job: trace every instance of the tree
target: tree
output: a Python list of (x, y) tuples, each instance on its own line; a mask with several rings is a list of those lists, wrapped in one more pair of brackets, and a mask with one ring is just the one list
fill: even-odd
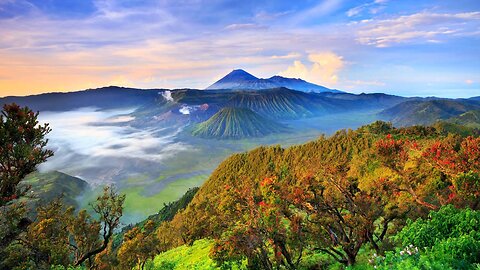
[(36, 166), (45, 161), (54, 154), (51, 150), (44, 149), (48, 141), (45, 137), (51, 130), (47, 124), (39, 125), (37, 118), (39, 112), (35, 113), (27, 107), (22, 108), (15, 104), (4, 105), (3, 110), (0, 116), (0, 206), (6, 205), (13, 200), (22, 196), (28, 191), (28, 187), (19, 188), (19, 183), (30, 173), (36, 170)]
[(350, 169), (346, 160), (339, 159), (337, 164), (326, 165), (314, 176), (303, 178), (291, 191), (290, 200), (295, 207), (306, 214), (306, 221), (308, 234), (312, 247), (317, 250), (328, 254), (337, 261), (346, 265), (353, 265), (356, 261), (356, 257), (361, 247), (370, 242), (376, 250), (378, 248), (375, 237), (375, 222), (383, 217), (386, 202), (382, 197), (378, 186), (365, 190), (360, 189), (358, 179), (349, 175)]
[[(390, 169), (393, 174), (385, 181), (385, 185), (394, 190), (394, 192), (401, 193), (408, 193), (416, 203), (431, 210), (439, 209), (437, 204), (427, 201), (427, 197), (419, 193), (421, 189), (420, 186), (426, 186), (427, 182), (419, 176), (419, 172), (418, 167), (420, 167), (418, 161), (419, 157), (420, 156), (409, 152), (419, 152), (419, 145), (414, 141), (395, 139), (392, 135), (388, 134), (386, 138), (378, 140), (376, 144), (377, 155), (380, 161), (385, 166)], [(406, 166), (410, 163), (417, 164), (417, 166)]]
[(123, 214), (123, 204), (125, 199), (125, 195), (118, 195), (112, 187), (106, 186), (104, 189), (103, 194), (97, 198), (96, 203), (92, 205), (93, 210), (99, 217), (98, 221), (101, 225), (101, 239), (98, 244), (93, 244), (88, 241), (83, 241), (88, 235), (84, 230), (80, 230), (81, 234), (72, 234), (79, 238), (73, 238), (78, 245), (74, 246), (79, 252), (75, 255), (74, 265), (78, 266), (82, 264), (87, 260), (91, 261), (98, 254), (105, 250), (110, 242), (114, 232), (120, 224), (120, 219)]
[(103, 194), (97, 198), (96, 202), (92, 205), (93, 211), (99, 215), (98, 219), (91, 217), (86, 210), (82, 210), (76, 215), (73, 207), (66, 208), (59, 198), (44, 206), (37, 207), (37, 219), (29, 225), (27, 231), (19, 236), (17, 241), (11, 244), (7, 249), (9, 260), (5, 262), (7, 269), (23, 265), (28, 268), (43, 269), (48, 269), (51, 265), (74, 266), (84, 265), (91, 269), (95, 267), (95, 257), (107, 249), (114, 231), (119, 225), (119, 220), (122, 214), (124, 195), (118, 195), (111, 187), (105, 187)]
[(39, 114), (33, 112), (27, 107), (22, 108), (15, 104), (3, 105), (3, 110), (0, 115), (0, 255), (3, 255), (3, 251), (17, 238), (19, 234), (25, 231), (31, 222), (26, 216), (25, 203), (19, 203), (17, 199), (25, 195), (30, 188), (24, 185), (20, 185), (21, 181), (30, 173), (36, 170), (36, 166), (44, 161), (53, 155), (53, 151), (44, 149), (48, 141), (45, 137), (50, 131), (49, 124), (39, 125), (37, 118)]
[(144, 226), (143, 228), (135, 227), (128, 231), (124, 236), (124, 240), (118, 252), (118, 256), (121, 266), (125, 269), (131, 269), (136, 266), (143, 270), (148, 259), (152, 259), (156, 255), (165, 250), (159, 250), (160, 242), (155, 232), (156, 227), (153, 221), (149, 220)]
[(238, 261), (244, 258), (248, 258), (249, 268), (256, 269), (272, 269), (282, 267), (289, 269), (297, 269), (301, 261), (306, 242), (303, 220), (299, 214), (291, 211), (289, 204), (285, 199), (286, 195), (283, 193), (282, 184), (277, 177), (266, 177), (256, 189), (235, 189), (227, 186), (228, 192), (222, 208), (237, 220), (217, 239), (210, 255), (220, 264), (230, 261)]
[(451, 137), (441, 140), (436, 140), (429, 145), (422, 153), (422, 157), (427, 164), (441, 173), (445, 183), (448, 188), (445, 195), (441, 201), (442, 205), (452, 203), (459, 207), (463, 207), (467, 205), (474, 209), (480, 209), (480, 138), (476, 138), (469, 136), (459, 141)]

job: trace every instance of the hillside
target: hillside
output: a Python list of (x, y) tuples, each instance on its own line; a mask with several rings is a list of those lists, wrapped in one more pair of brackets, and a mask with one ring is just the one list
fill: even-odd
[[(318, 245), (320, 251), (328, 247), (336, 252), (329, 260), (336, 258), (339, 263), (351, 265), (356, 263), (354, 258), (362, 245), (370, 247), (372, 252), (380, 250), (377, 245), (385, 240), (382, 235), (393, 235), (405, 225), (406, 218), (426, 217), (429, 212), (451, 203), (460, 208), (469, 205), (475, 209), (480, 207), (475, 195), (478, 190), (452, 191), (462, 187), (449, 187), (448, 183), (466, 171), (478, 172), (479, 139), (472, 137), (448, 136), (435, 128), (418, 126), (405, 128), (395, 128), (386, 123), (377, 122), (354, 131), (340, 131), (330, 137), (323, 137), (305, 144), (284, 148), (277, 146), (261, 147), (245, 153), (235, 154), (221, 163), (202, 186), (185, 210), (177, 214), (170, 224), (165, 226), (169, 232), (178, 230), (177, 236), (166, 236), (172, 243), (189, 245), (200, 239), (215, 239), (211, 246), (210, 257), (220, 262), (230, 259), (235, 263), (247, 258), (254, 265), (261, 259), (275, 258), (275, 254), (289, 258), (311, 252), (303, 251), (302, 240), (292, 228), (303, 227), (302, 233), (310, 234), (313, 246)], [(268, 256), (260, 255), (249, 251), (261, 251), (262, 246), (243, 245), (255, 240), (276, 244), (262, 251), (272, 253)], [(463, 165), (454, 167), (455, 175), (445, 175), (443, 166), (448, 162)], [(272, 252), (277, 245), (287, 245), (290, 249), (279, 254)], [(169, 262), (164, 253), (155, 259), (155, 263)], [(367, 230), (372, 230), (372, 238), (363, 238)], [(349, 247), (353, 241), (355, 249), (352, 256)], [(292, 259), (290, 269), (299, 269)], [(346, 239), (339, 243), (333, 235)], [(308, 219), (300, 223), (295, 223), (304, 218)], [(325, 250), (324, 256), (332, 255)], [(175, 264), (182, 263), (175, 259)], [(455, 200), (447, 200), (455, 196)]]
[(436, 100), (420, 101), (416, 100), (403, 102), (391, 108), (384, 110), (380, 113), (381, 117), (392, 122), (397, 126), (422, 125), (428, 125), (433, 123), (438, 120), (445, 120), (459, 115), (468, 111), (480, 109), (480, 102), (461, 100), (454, 100), (438, 99)]
[(306, 118), (318, 115), (339, 112), (343, 110), (348, 110), (347, 102), (340, 100), (335, 100), (318, 96), (314, 94), (310, 94), (283, 88), (277, 88), (261, 91), (244, 91), (235, 93), (227, 102), (228, 106), (235, 107), (241, 107), (248, 108), (255, 112), (273, 119), (293, 119)]
[(322, 86), (307, 82), (301, 79), (289, 78), (280, 76), (276, 76), (266, 79), (258, 78), (245, 71), (237, 68), (213, 84), (206, 88), (206, 90), (259, 90), (283, 87), (298, 91), (311, 92), (340, 92), (342, 91), (327, 88)]
[(80, 196), (88, 189), (88, 183), (79, 178), (71, 176), (61, 172), (55, 171), (52, 172), (42, 173), (36, 172), (29, 175), (25, 178), (22, 184), (31, 186), (31, 192), (29, 195), (28, 201), (31, 207), (34, 207), (39, 204), (45, 204), (61, 196), (66, 205), (74, 206), (78, 206), (76, 200)]
[(480, 128), (480, 110), (472, 110), (474, 111), (469, 111), (455, 117), (450, 118), (446, 120), (446, 122), (468, 127), (473, 128)]
[(274, 133), (285, 131), (285, 127), (258, 114), (247, 108), (227, 107), (222, 109), (206, 121), (199, 124), (193, 131), (193, 135), (206, 138), (229, 139), (238, 139), (252, 137), (259, 137)]

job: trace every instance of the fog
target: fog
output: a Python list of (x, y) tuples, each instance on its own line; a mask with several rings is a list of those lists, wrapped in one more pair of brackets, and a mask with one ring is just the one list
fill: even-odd
[(55, 155), (39, 167), (40, 171), (58, 170), (81, 178), (93, 185), (111, 183), (139, 174), (151, 176), (153, 179), (159, 175), (159, 164), (167, 158), (183, 151), (194, 151), (193, 147), (183, 142), (175, 142), (175, 136), (181, 131), (181, 127), (165, 129), (156, 128), (138, 129), (129, 125), (129, 121), (135, 119), (129, 115), (134, 109), (99, 111), (91, 107), (78, 110), (65, 112), (41, 112), (39, 121), (49, 123), (53, 131), (48, 136), (49, 141), (48, 148), (54, 151)]

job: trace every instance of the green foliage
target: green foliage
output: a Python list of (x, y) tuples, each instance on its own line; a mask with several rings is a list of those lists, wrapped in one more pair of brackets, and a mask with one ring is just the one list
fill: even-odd
[(475, 263), (480, 263), (480, 211), (476, 211), (469, 209), (456, 209), (451, 205), (441, 207), (438, 211), (432, 211), (426, 219), (420, 218), (414, 222), (408, 221), (406, 226), (396, 236), (404, 246), (409, 245), (406, 250), (394, 252), (387, 252), (385, 257), (377, 257), (375, 264), (390, 269), (423, 269), (427, 268), (436, 269), (473, 269)]
[(414, 222), (408, 221), (406, 226), (398, 235), (399, 240), (405, 245), (412, 244), (420, 248), (433, 246), (440, 241), (443, 241), (452, 238), (457, 238), (469, 235), (480, 241), (480, 211), (476, 211), (469, 209), (456, 209), (451, 205), (442, 207), (439, 211), (432, 211), (427, 219), (420, 218)]
[[(155, 257), (153, 269), (173, 269), (177, 270), (206, 269), (204, 270), (213, 269), (222, 269), (221, 267), (217, 267), (216, 263), (208, 256), (213, 243), (211, 240), (204, 240), (195, 241), (192, 246), (181, 246), (163, 253)], [(233, 264), (230, 269), (245, 269), (240, 266), (242, 265)]]
[(198, 186), (187, 190), (183, 196), (177, 200), (163, 205), (163, 206), (158, 213), (151, 215), (144, 220), (134, 225), (127, 226), (122, 229), (122, 233), (134, 227), (138, 227), (142, 228), (149, 221), (153, 221), (157, 228), (163, 221), (171, 221), (174, 217), (179, 211), (184, 209), (190, 202), (198, 191), (199, 190)]
[(53, 151), (44, 149), (48, 141), (44, 137), (51, 131), (48, 124), (39, 125), (37, 118), (38, 114), (31, 111), (28, 107), (22, 108), (15, 104), (4, 105), (0, 118), (0, 206), (4, 206), (11, 201), (25, 194), (29, 187), (18, 190), (18, 185), (28, 174), (36, 170), (36, 166), (44, 161), (53, 155)]
[(88, 183), (81, 179), (56, 171), (43, 173), (35, 172), (29, 175), (22, 181), (21, 185), (31, 186), (30, 193), (24, 198), (26, 199), (32, 214), (34, 213), (34, 208), (39, 205), (46, 204), (61, 196), (64, 203), (69, 206), (77, 206), (76, 198), (81, 195), (88, 187)]

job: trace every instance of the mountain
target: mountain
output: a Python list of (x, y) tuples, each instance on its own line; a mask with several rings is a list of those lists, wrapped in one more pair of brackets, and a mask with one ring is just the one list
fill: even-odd
[(271, 88), (273, 89), (235, 91), (182, 89), (168, 91), (170, 100), (162, 99), (157, 102), (143, 106), (132, 114), (135, 118), (135, 123), (138, 127), (149, 125), (165, 127), (180, 124), (185, 125), (199, 123), (205, 121), (223, 108), (230, 107), (247, 108), (266, 118), (283, 121), (301, 119), (338, 113), (367, 111), (380, 110), (392, 107), (408, 99), (403, 97), (381, 94), (362, 94), (358, 95), (345, 93), (310, 93), (283, 88)]
[(455, 117), (450, 118), (446, 120), (446, 122), (473, 128), (480, 128), (480, 110), (472, 110), (474, 111), (469, 111)]
[(283, 87), (304, 92), (341, 92), (341, 91), (328, 88), (304, 81), (305, 80), (299, 79), (287, 78), (279, 76), (274, 76), (267, 79), (258, 78), (245, 71), (237, 68), (213, 84), (206, 88), (208, 90), (257, 90), (275, 88)]
[(77, 206), (76, 198), (83, 194), (83, 193), (88, 187), (88, 183), (81, 179), (58, 171), (54, 171), (43, 173), (35, 172), (28, 175), (22, 183), (22, 185), (31, 186), (31, 192), (27, 201), (31, 209), (35, 208), (38, 205), (46, 204), (56, 198), (62, 197), (63, 201), (70, 206)]
[(236, 69), (238, 70), (234, 70), (210, 86), (205, 89), (210, 90), (222, 89), (241, 90), (254, 90), (274, 88), (276, 87), (276, 84), (265, 79), (260, 79), (256, 77), (241, 69)]
[(335, 99), (343, 100), (348, 101), (352, 101), (352, 105), (357, 107), (374, 108), (381, 108), (390, 107), (398, 104), (405, 101), (410, 100), (415, 100), (419, 98), (407, 98), (399, 96), (386, 94), (382, 93), (368, 93), (370, 94), (363, 93), (359, 94), (343, 93), (338, 93), (324, 92), (319, 94), (320, 96)]
[(380, 113), (380, 116), (385, 119), (391, 121), (398, 126), (421, 125), (426, 125), (433, 124), (435, 121), (448, 119), (462, 114), (468, 111), (480, 109), (480, 102), (469, 100), (461, 100), (435, 99), (437, 100), (420, 101), (422, 100), (407, 101), (399, 104), (391, 108), (384, 110)]
[(259, 91), (247, 91), (235, 92), (229, 100), (227, 104), (232, 107), (241, 107), (248, 108), (266, 117), (276, 119), (295, 119), (311, 117), (318, 115), (336, 112), (341, 112), (344, 103), (349, 103), (339, 100), (333, 100), (328, 98), (324, 98), (317, 95), (292, 90), (285, 88), (277, 88)]
[(295, 90), (297, 90), (305, 92), (314, 92), (318, 93), (323, 92), (333, 92), (338, 93), (343, 92), (338, 90), (326, 88), (326, 87), (314, 84), (301, 79), (295, 78), (288, 78), (280, 76), (277, 75), (270, 78), (267, 80), (278, 86), (275, 87), (283, 87)]
[(193, 135), (206, 138), (229, 139), (238, 139), (250, 137), (257, 137), (264, 136), (269, 134), (281, 132), (286, 130), (285, 127), (264, 117), (263, 117), (247, 108), (226, 107), (222, 109), (206, 121), (199, 124), (193, 131)]
[(102, 109), (109, 109), (127, 107), (137, 107), (147, 103), (152, 103), (159, 98), (159, 89), (150, 89), (146, 90), (113, 86), (91, 89), (73, 92), (49, 93), (27, 96), (23, 97), (17, 96), (12, 96), (0, 98), (0, 105), (12, 103), (16, 103), (22, 106), (27, 106), (36, 111), (66, 111), (76, 109), (83, 107), (94, 107)]

